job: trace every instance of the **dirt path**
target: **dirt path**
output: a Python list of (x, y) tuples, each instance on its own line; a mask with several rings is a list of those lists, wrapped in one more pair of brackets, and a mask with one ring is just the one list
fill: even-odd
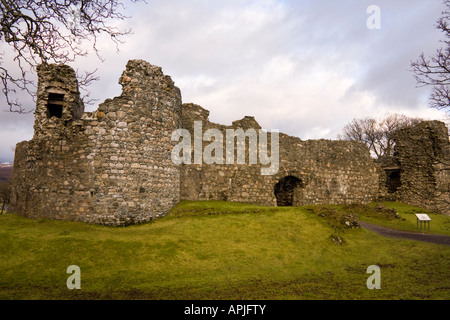
[(360, 221), (360, 225), (365, 228), (373, 231), (380, 235), (396, 238), (416, 240), (419, 241), (423, 241), (437, 244), (441, 244), (450, 246), (450, 236), (433, 234), (427, 234), (415, 232), (400, 231), (383, 227)]

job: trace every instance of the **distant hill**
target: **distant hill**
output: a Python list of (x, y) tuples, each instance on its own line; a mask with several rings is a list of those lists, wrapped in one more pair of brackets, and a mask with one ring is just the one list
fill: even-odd
[(12, 175), (13, 165), (11, 164), (0, 164), (0, 181), (5, 181), (10, 179)]

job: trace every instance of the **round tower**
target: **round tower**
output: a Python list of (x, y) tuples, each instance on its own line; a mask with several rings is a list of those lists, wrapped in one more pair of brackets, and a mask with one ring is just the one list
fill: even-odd
[(93, 157), (95, 165), (97, 191), (95, 193), (95, 213), (89, 217), (92, 222), (113, 225), (123, 225), (146, 222), (165, 214), (178, 203), (180, 195), (180, 178), (179, 167), (172, 162), (171, 155), (172, 148), (176, 143), (171, 141), (172, 133), (180, 127), (181, 107), (181, 93), (169, 76), (163, 74), (161, 68), (142, 60), (130, 60), (118, 81), (122, 86), (122, 94), (117, 98), (105, 100), (93, 114), (96, 115), (99, 128), (94, 139)]

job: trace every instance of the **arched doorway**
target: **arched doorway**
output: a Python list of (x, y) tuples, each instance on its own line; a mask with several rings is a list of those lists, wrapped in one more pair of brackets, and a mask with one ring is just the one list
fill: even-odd
[(287, 176), (279, 180), (279, 182), (274, 185), (274, 192), (277, 202), (277, 206), (293, 206), (296, 199), (295, 200), (299, 188), (303, 187), (303, 184), (301, 180), (293, 176)]
[(387, 168), (385, 169), (386, 177), (386, 184), (385, 184), (388, 191), (388, 193), (395, 193), (401, 185), (401, 170), (398, 168)]

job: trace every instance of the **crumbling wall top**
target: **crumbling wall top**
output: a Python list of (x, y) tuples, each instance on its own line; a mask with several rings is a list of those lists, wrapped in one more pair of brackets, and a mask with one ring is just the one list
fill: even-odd
[(238, 127), (243, 129), (247, 129), (251, 128), (256, 129), (261, 129), (261, 127), (258, 122), (257, 122), (253, 116), (245, 116), (245, 117), (239, 120), (233, 121), (232, 124), (233, 127)]
[(134, 59), (136, 60), (129, 60), (124, 71), (119, 79), (119, 82), (122, 86), (122, 95), (135, 94), (144, 91), (152, 90), (156, 89), (160, 90), (164, 90), (168, 92), (181, 97), (180, 90), (175, 85), (170, 76), (164, 74), (161, 67), (152, 65), (144, 60)]

